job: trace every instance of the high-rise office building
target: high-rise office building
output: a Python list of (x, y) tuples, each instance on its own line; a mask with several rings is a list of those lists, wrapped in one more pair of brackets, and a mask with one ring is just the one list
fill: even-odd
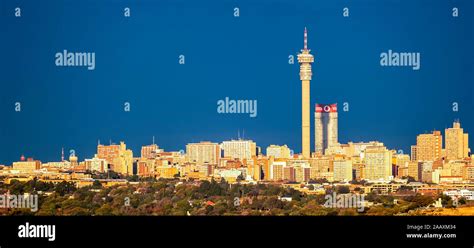
[(411, 148), (411, 152), (410, 157), (411, 161), (417, 161), (417, 147), (416, 145), (412, 145)]
[(269, 145), (266, 150), (266, 154), (268, 157), (272, 156), (275, 158), (290, 158), (290, 149), (285, 145), (281, 146), (277, 145)]
[(417, 161), (436, 161), (442, 159), (442, 136), (440, 131), (434, 131), (429, 134), (421, 134), (417, 136), (416, 157)]
[(293, 167), (284, 167), (283, 170), (283, 180), (285, 180), (289, 181), (294, 182), (296, 181), (295, 168)]
[(254, 157), (256, 154), (256, 143), (251, 140), (243, 140), (239, 139), (239, 140), (224, 141), (221, 145), (221, 147), (224, 152), (224, 156), (227, 157), (236, 158), (241, 160), (246, 159), (251, 159), (253, 155)]
[(337, 104), (316, 104), (315, 115), (315, 150), (317, 154), (324, 154), (327, 148), (334, 146), (338, 144), (338, 121)]
[(206, 163), (213, 164), (217, 165), (221, 156), (221, 149), (218, 143), (206, 142), (202, 142), (198, 143), (191, 143), (186, 145), (186, 157), (189, 162), (195, 162), (199, 165)]
[(422, 162), (412, 161), (410, 162), (409, 162), (407, 167), (408, 169), (408, 176), (412, 177), (413, 179), (417, 181), (421, 181), (422, 175)]
[(354, 156), (360, 157), (360, 156), (367, 147), (372, 147), (376, 146), (380, 147), (384, 147), (384, 145), (382, 142), (376, 141), (371, 141), (369, 142), (355, 142), (357, 143), (352, 142), (348, 142), (348, 148), (349, 152), (348, 152), (347, 156), (351, 157)]
[(311, 65), (314, 61), (313, 55), (311, 55), (307, 45), (307, 31), (305, 27), (304, 34), (304, 49), (302, 49), (300, 54), (298, 54), (298, 61), (300, 65), (300, 79), (302, 82), (302, 154), (304, 158), (310, 158), (310, 82), (312, 78), (312, 72)]
[(334, 171), (334, 175), (333, 179), (336, 181), (351, 181), (353, 178), (352, 164), (352, 160), (344, 159), (335, 159), (333, 163), (334, 168), (333, 171)]
[(364, 179), (371, 180), (380, 180), (378, 179), (388, 180), (392, 177), (392, 152), (388, 150), (384, 147), (380, 147), (367, 147), (363, 154), (365, 163), (364, 172)]
[(158, 145), (154, 144), (152, 144), (150, 145), (142, 146), (141, 151), (141, 158), (150, 159), (154, 158), (156, 157), (158, 153), (164, 152), (164, 150), (159, 148)]
[(468, 156), (468, 134), (464, 132), (461, 126), (459, 121), (455, 121), (452, 128), (445, 129), (445, 138), (446, 156), (448, 160), (453, 160), (467, 158)]
[(96, 154), (92, 159), (85, 159), (85, 166), (87, 170), (101, 172), (107, 172), (108, 170), (108, 165), (106, 160), (98, 158)]
[(25, 162), (23, 157), (22, 161), (16, 162), (13, 163), (13, 170), (18, 170), (23, 173), (31, 173), (35, 171), (35, 170), (39, 170), (41, 167), (41, 163), (39, 160), (35, 160), (31, 158), (28, 158)]
[(392, 163), (394, 166), (394, 172), (393, 174), (394, 176), (399, 178), (408, 176), (408, 164), (411, 160), (409, 155), (407, 154), (394, 154), (392, 157)]
[(333, 177), (333, 156), (317, 156), (309, 160), (311, 168), (310, 171), (310, 178), (313, 179), (317, 179), (324, 178), (330, 181), (332, 181)]
[(298, 166), (294, 167), (295, 177), (295, 181), (298, 182), (308, 182), (310, 179), (310, 169), (309, 165), (307, 166)]
[(286, 162), (284, 161), (275, 161), (270, 167), (270, 179), (276, 181), (283, 180), (284, 174), (284, 169), (286, 166)]
[(122, 142), (118, 145), (113, 144), (106, 146), (108, 145), (103, 145), (99, 144), (97, 147), (97, 157), (100, 159), (105, 159), (110, 166), (110, 169), (116, 172), (127, 175), (133, 175), (133, 154), (132, 150), (126, 149), (126, 143)]

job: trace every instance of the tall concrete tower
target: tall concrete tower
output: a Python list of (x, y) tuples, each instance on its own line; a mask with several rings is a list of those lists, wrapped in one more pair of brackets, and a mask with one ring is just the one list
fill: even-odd
[(304, 158), (310, 158), (310, 81), (312, 77), (311, 63), (315, 62), (314, 61), (314, 57), (310, 53), (310, 51), (307, 47), (307, 31), (305, 27), (304, 34), (304, 49), (302, 49), (300, 54), (298, 54), (298, 61), (300, 65), (300, 79), (302, 82), (302, 153)]

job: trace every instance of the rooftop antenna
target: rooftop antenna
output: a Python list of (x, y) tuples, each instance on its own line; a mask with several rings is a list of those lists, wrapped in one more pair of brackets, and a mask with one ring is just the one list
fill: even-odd
[(307, 42), (308, 44), (307, 39), (307, 30), (305, 26), (304, 35), (304, 50), (307, 50)]
[(62, 146), (61, 157), (61, 162), (64, 162), (64, 149)]

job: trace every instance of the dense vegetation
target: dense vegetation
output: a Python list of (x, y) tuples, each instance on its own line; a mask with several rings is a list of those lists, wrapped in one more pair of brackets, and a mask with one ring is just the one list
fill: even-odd
[[(225, 181), (180, 181), (176, 179), (164, 179), (156, 180), (152, 178), (136, 178), (137, 184), (129, 184), (104, 188), (97, 182), (88, 187), (76, 188), (73, 183), (63, 182), (56, 184), (42, 182), (35, 179), (28, 182), (20, 182), (14, 179), (10, 185), (0, 184), (0, 194), (4, 194), (9, 190), (11, 194), (21, 194), (26, 193), (39, 194), (39, 210), (33, 213), (28, 210), (11, 209), (7, 210), (3, 209), (3, 214), (14, 215), (394, 215), (407, 214), (411, 211), (428, 206), (434, 202), (433, 197), (418, 195), (411, 195), (397, 199), (396, 204), (393, 196), (370, 193), (364, 199), (375, 204), (369, 208), (365, 208), (363, 212), (359, 212), (354, 208), (341, 209), (337, 208), (327, 208), (323, 206), (326, 201), (325, 195), (306, 194), (291, 188), (268, 184), (229, 184)], [(349, 193), (349, 189), (346, 185), (327, 189), (327, 193), (337, 192), (339, 194)], [(452, 207), (452, 200), (447, 196), (441, 196), (444, 205)], [(291, 197), (292, 201), (284, 201), (279, 197)]]

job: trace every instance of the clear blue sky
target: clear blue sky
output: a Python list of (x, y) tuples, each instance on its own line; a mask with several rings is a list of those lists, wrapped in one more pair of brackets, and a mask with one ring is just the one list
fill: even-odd
[[(311, 107), (316, 103), (349, 103), (350, 112), (339, 112), (339, 136), (341, 142), (380, 140), (390, 148), (409, 151), (409, 146), (415, 143), (417, 134), (435, 129), (444, 131), (457, 117), (468, 132), (474, 133), (473, 98), (474, 67), (473, 59), (474, 1), (417, 0), (299, 1), (159, 1), (65, 0), (31, 1), (3, 0), (0, 4), (0, 42), (1, 46), (0, 75), (0, 164), (9, 164), (23, 155), (46, 161), (59, 161), (62, 147), (75, 150), (81, 160), (93, 156), (99, 138), (103, 143), (124, 141), (138, 155), (140, 146), (151, 143), (153, 134), (158, 145), (166, 150), (183, 150), (186, 143), (207, 140), (219, 142), (237, 137), (237, 131), (245, 129), (245, 136), (256, 141), (263, 149), (270, 144), (287, 144), (298, 153), (301, 149), (301, 86), (298, 64), (288, 65), (288, 56), (297, 54), (303, 45), (303, 32), (305, 25), (309, 31), (309, 46), (315, 56), (311, 86)], [(54, 54), (63, 50), (96, 52), (96, 69), (55, 67)], [(406, 67), (383, 67), (379, 66), (380, 54), (389, 50), (421, 53), (421, 68), (418, 72)], [(258, 116), (252, 119), (247, 115), (217, 114), (217, 101), (226, 97), (233, 99), (254, 99), (258, 101)], [(15, 6), (22, 7), (22, 18), (13, 17)], [(131, 7), (131, 18), (123, 18), (123, 7)], [(346, 5), (350, 10), (350, 18), (342, 18), (342, 9)], [(455, 6), (460, 9), (459, 18), (453, 18), (450, 13)], [(186, 55), (186, 65), (178, 65), (179, 54)], [(127, 101), (131, 103), (131, 112), (125, 113), (122, 105)], [(14, 112), (14, 105), (17, 101), (22, 103), (22, 112)], [(451, 108), (452, 102), (459, 102), (459, 112), (454, 113)], [(233, 17), (233, 7), (240, 7), (240, 18)]]

